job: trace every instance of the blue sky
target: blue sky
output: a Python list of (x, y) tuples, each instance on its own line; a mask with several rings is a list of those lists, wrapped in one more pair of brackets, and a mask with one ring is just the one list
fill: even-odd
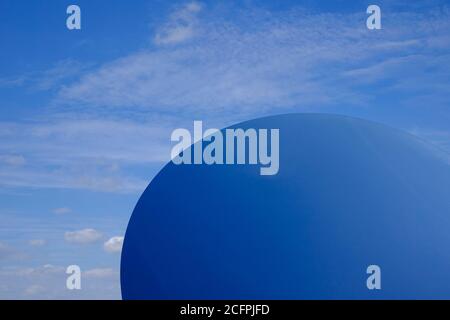
[[(67, 1), (18, 1), (0, 0), (0, 7), (0, 278), (0, 298), (120, 298), (119, 272), (120, 252), (104, 246), (110, 238), (123, 236), (134, 205), (147, 184), (170, 157), (170, 133), (177, 127), (191, 128), (193, 120), (202, 120), (207, 127), (219, 127), (265, 115), (289, 112), (323, 112), (349, 115), (381, 122), (416, 134), (450, 152), (450, 1), (438, 1), (218, 1), (178, 2), (158, 1), (76, 1), (82, 12), (82, 30), (68, 31), (65, 25)], [(64, 267), (77, 263), (85, 273), (83, 290), (73, 293), (65, 289)], [(378, 4), (382, 11), (382, 30), (368, 30), (365, 23), (368, 4)]]

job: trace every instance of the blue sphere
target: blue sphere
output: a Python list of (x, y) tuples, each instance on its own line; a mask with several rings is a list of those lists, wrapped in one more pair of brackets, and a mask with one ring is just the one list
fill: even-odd
[[(262, 176), (258, 165), (176, 165), (171, 162), (164, 167), (148, 186), (136, 206), (126, 232), (121, 261), (121, 284), (123, 299), (407, 299), (450, 298), (450, 173), (449, 156), (431, 145), (409, 134), (375, 123), (343, 116), (311, 114), (289, 114), (258, 119), (238, 124), (233, 128), (279, 128), (280, 138), (279, 171), (276, 175)], [(368, 290), (366, 268), (376, 264), (381, 270), (381, 289)]]

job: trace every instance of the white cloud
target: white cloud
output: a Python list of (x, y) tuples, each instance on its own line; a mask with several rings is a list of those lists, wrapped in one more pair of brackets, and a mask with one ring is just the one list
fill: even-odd
[(116, 236), (111, 238), (104, 243), (104, 250), (110, 253), (114, 253), (121, 252), (123, 244), (124, 237), (120, 236)]
[(11, 267), (0, 267), (0, 299), (120, 299), (120, 279), (119, 272), (111, 268), (97, 268), (88, 270), (82, 273), (82, 290), (67, 290), (66, 285), (67, 274), (65, 272), (66, 268), (62, 266), (48, 265), (44, 265), (36, 268), (30, 267), (25, 268)]
[(202, 6), (197, 2), (191, 2), (177, 9), (170, 17), (168, 22), (163, 26), (159, 29), (155, 36), (154, 42), (159, 45), (175, 44), (183, 42), (189, 40), (195, 36), (195, 30), (197, 23), (197, 14), (202, 10)]
[(87, 244), (94, 243), (98, 241), (102, 238), (102, 234), (96, 230), (95, 229), (91, 229), (87, 228), (89, 229), (84, 229), (76, 231), (71, 231), (65, 232), (64, 237), (66, 241), (70, 243), (83, 244)]
[(21, 277), (31, 277), (29, 278), (37, 277), (42, 275), (61, 274), (65, 274), (65, 268), (61, 266), (56, 266), (49, 264), (41, 266), (33, 268), (34, 267), (3, 267), (0, 271), (0, 276), (8, 277), (12, 277), (16, 276)]
[(82, 72), (86, 70), (88, 66), (74, 60), (67, 59), (57, 62), (52, 68), (41, 73), (38, 77), (34, 79), (34, 85), (35, 89), (40, 90), (48, 90), (55, 87), (59, 86), (62, 82), (77, 76)]
[(0, 87), (19, 87), (26, 86), (33, 90), (40, 91), (44, 91), (57, 88), (65, 81), (72, 79), (75, 77), (88, 70), (89, 65), (83, 64), (75, 60), (67, 59), (65, 60), (59, 61), (50, 68), (46, 70), (42, 71), (30, 72), (19, 76), (8, 78), (0, 78)]
[[(131, 108), (180, 115), (222, 116), (226, 114), (261, 115), (265, 113), (342, 105), (365, 106), (377, 93), (358, 89), (359, 80), (375, 70), (377, 79), (384, 79), (380, 69), (391, 70), (387, 75), (393, 84), (400, 84), (404, 79), (398, 71), (414, 65), (413, 79), (409, 83), (409, 88), (420, 86), (420, 76), (426, 76), (435, 86), (444, 81), (448, 86), (447, 70), (438, 71), (445, 59), (436, 62), (435, 43), (428, 40), (446, 35), (450, 26), (449, 12), (444, 10), (440, 12), (430, 11), (422, 14), (408, 13), (393, 13), (383, 19), (390, 26), (381, 32), (370, 32), (361, 21), (361, 14), (316, 14), (295, 9), (278, 13), (271, 13), (254, 10), (246, 12), (234, 12), (234, 21), (229, 21), (217, 14), (210, 14), (208, 18), (198, 22), (202, 31), (195, 39), (170, 48), (159, 47), (134, 53), (106, 64), (82, 77), (79, 81), (65, 87), (59, 93), (59, 102), (88, 106), (92, 109), (99, 107), (127, 109)], [(424, 58), (417, 61), (412, 58), (420, 53)], [(356, 79), (348, 79), (352, 69)], [(438, 95), (445, 95), (444, 90), (438, 89)], [(436, 81), (430, 75), (429, 69), (437, 77)], [(385, 58), (391, 62), (383, 65)]]
[(43, 239), (33, 239), (29, 241), (29, 245), (36, 247), (44, 246), (46, 243), (47, 242)]
[(111, 268), (97, 268), (95, 269), (88, 270), (84, 272), (83, 271), (83, 276), (87, 278), (109, 278), (118, 276), (118, 272), (115, 271)]

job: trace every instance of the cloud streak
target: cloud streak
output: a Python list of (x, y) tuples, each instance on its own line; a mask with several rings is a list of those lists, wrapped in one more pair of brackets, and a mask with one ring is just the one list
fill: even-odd
[[(362, 20), (366, 16), (359, 14), (313, 14), (300, 9), (277, 13), (255, 11), (249, 12), (237, 12), (233, 23), (216, 15), (206, 15), (199, 20), (197, 37), (175, 47), (144, 50), (106, 64), (82, 77), (79, 81), (65, 87), (59, 93), (59, 101), (68, 101), (92, 107), (127, 108), (140, 108), (156, 112), (204, 114), (210, 116), (235, 113), (246, 114), (258, 114), (300, 108), (342, 104), (365, 105), (377, 92), (372, 93), (354, 87), (354, 82), (387, 79), (391, 80), (396, 88), (400, 88), (403, 82), (401, 70), (410, 69), (416, 79), (411, 80), (408, 88), (419, 86), (420, 72), (433, 69), (433, 74), (448, 81), (445, 77), (447, 70), (438, 71), (439, 66), (448, 65), (447, 48), (441, 44), (449, 41), (450, 16), (448, 9), (422, 13), (393, 13), (384, 18), (385, 30), (379, 32), (367, 30)], [(437, 79), (431, 84), (439, 84)]]
[(47, 265), (35, 267), (0, 267), (0, 299), (97, 299), (101, 298), (106, 299), (120, 299), (120, 295), (119, 272), (111, 268), (95, 268), (82, 271), (82, 290), (68, 290), (65, 286), (67, 274), (65, 272), (65, 267), (61, 266), (47, 264)]
[(87, 228), (89, 229), (84, 229), (75, 231), (71, 231), (65, 232), (64, 237), (65, 240), (70, 243), (79, 244), (89, 244), (98, 242), (103, 236), (101, 233), (94, 229), (91, 229)]
[(112, 119), (80, 119), (64, 116), (65, 117), (43, 122), (15, 123), (0, 123), (0, 138), (4, 141), (0, 146), (0, 185), (12, 187), (23, 187), (66, 188), (85, 189), (97, 191), (131, 193), (140, 192), (146, 187), (147, 181), (141, 176), (134, 176), (124, 173), (122, 168), (132, 166), (150, 166), (161, 163), (169, 159), (170, 147), (169, 140), (171, 127), (167, 121), (159, 120), (136, 121)]
[(45, 245), (46, 243), (47, 242), (43, 239), (33, 239), (29, 241), (29, 245), (35, 247), (40, 247)]

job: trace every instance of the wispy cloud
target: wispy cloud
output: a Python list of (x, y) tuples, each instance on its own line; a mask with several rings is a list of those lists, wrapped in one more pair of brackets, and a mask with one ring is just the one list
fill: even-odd
[(21, 166), (25, 164), (26, 162), (26, 161), (24, 157), (20, 155), (15, 155), (7, 154), (5, 155), (0, 155), (0, 162), (9, 166)]
[(426, 140), (432, 142), (436, 146), (437, 146), (442, 150), (446, 151), (446, 155), (448, 155), (447, 161), (450, 165), (450, 132), (443, 130), (438, 130), (419, 128), (414, 128), (409, 130), (411, 134), (422, 137)]
[(106, 299), (120, 299), (120, 295), (119, 272), (111, 268), (95, 268), (82, 271), (82, 290), (68, 290), (65, 286), (67, 276), (65, 267), (47, 264), (47, 265), (36, 267), (4, 267), (0, 268), (0, 299), (97, 299), (101, 298)]
[(96, 269), (91, 269), (86, 271), (82, 273), (83, 276), (89, 278), (108, 278), (117, 277), (119, 273), (111, 268), (94, 268)]
[(39, 294), (41, 294), (45, 292), (45, 287), (41, 285), (31, 285), (25, 289), (24, 294), (27, 296), (35, 296)]
[(24, 253), (21, 252), (14, 247), (6, 243), (2, 242), (0, 242), (0, 261), (17, 261), (22, 260), (26, 257)]
[(181, 43), (194, 37), (198, 21), (197, 20), (197, 16), (203, 8), (200, 3), (194, 1), (186, 4), (176, 9), (170, 16), (168, 22), (159, 28), (154, 38), (154, 42), (159, 45), (164, 45)]
[(123, 244), (124, 238), (123, 236), (116, 236), (111, 238), (104, 243), (104, 250), (109, 253), (117, 253), (121, 252)]
[[(380, 91), (375, 89), (371, 92), (354, 86), (355, 80), (347, 78), (350, 74), (358, 81), (389, 79), (394, 88), (399, 87), (404, 83), (401, 70), (408, 70), (417, 77), (408, 84), (410, 88), (419, 86), (420, 70), (437, 70), (447, 58), (448, 47), (441, 46), (447, 41), (450, 22), (448, 9), (430, 11), (419, 14), (404, 12), (384, 15), (384, 28), (381, 32), (367, 30), (363, 21), (366, 16), (359, 14), (316, 14), (299, 9), (293, 9), (282, 13), (271, 13), (254, 10), (250, 12), (235, 12), (233, 21), (229, 21), (218, 15), (208, 14), (197, 22), (198, 36), (175, 47), (143, 50), (106, 64), (82, 77), (79, 81), (65, 87), (59, 93), (59, 101), (68, 101), (89, 107), (128, 108), (142, 108), (153, 112), (206, 114), (210, 116), (228, 113), (251, 114), (339, 104), (364, 105)], [(442, 86), (442, 80), (448, 85), (444, 69), (441, 73), (443, 79), (427, 79)]]
[(43, 239), (33, 239), (29, 241), (29, 245), (30, 245), (34, 247), (40, 247), (45, 245), (46, 243), (47, 242)]
[(66, 118), (50, 121), (26, 123), (0, 123), (0, 138), (4, 141), (0, 146), (0, 185), (7, 186), (16, 186), (56, 188), (77, 188), (113, 192), (141, 192), (146, 186), (147, 182), (140, 176), (124, 175), (122, 167), (151, 165), (169, 159), (170, 143), (169, 145), (170, 126), (161, 121), (146, 121), (142, 122), (121, 120), (78, 119)]
[(60, 208), (56, 208), (52, 210), (53, 213), (57, 215), (64, 215), (72, 212), (72, 210), (70, 208), (66, 207), (58, 207)]
[(71, 231), (65, 232), (64, 237), (66, 241), (70, 243), (81, 244), (89, 244), (97, 242), (103, 237), (102, 233), (94, 229), (86, 228), (88, 229), (84, 229), (75, 231)]
[(44, 91), (52, 89), (58, 89), (66, 81), (74, 80), (78, 76), (87, 71), (93, 64), (85, 64), (75, 60), (70, 59), (66, 59), (57, 62), (50, 68), (46, 70), (30, 72), (22, 75), (12, 77), (0, 78), (0, 87), (6, 88), (17, 87), (25, 87), (37, 91)]

